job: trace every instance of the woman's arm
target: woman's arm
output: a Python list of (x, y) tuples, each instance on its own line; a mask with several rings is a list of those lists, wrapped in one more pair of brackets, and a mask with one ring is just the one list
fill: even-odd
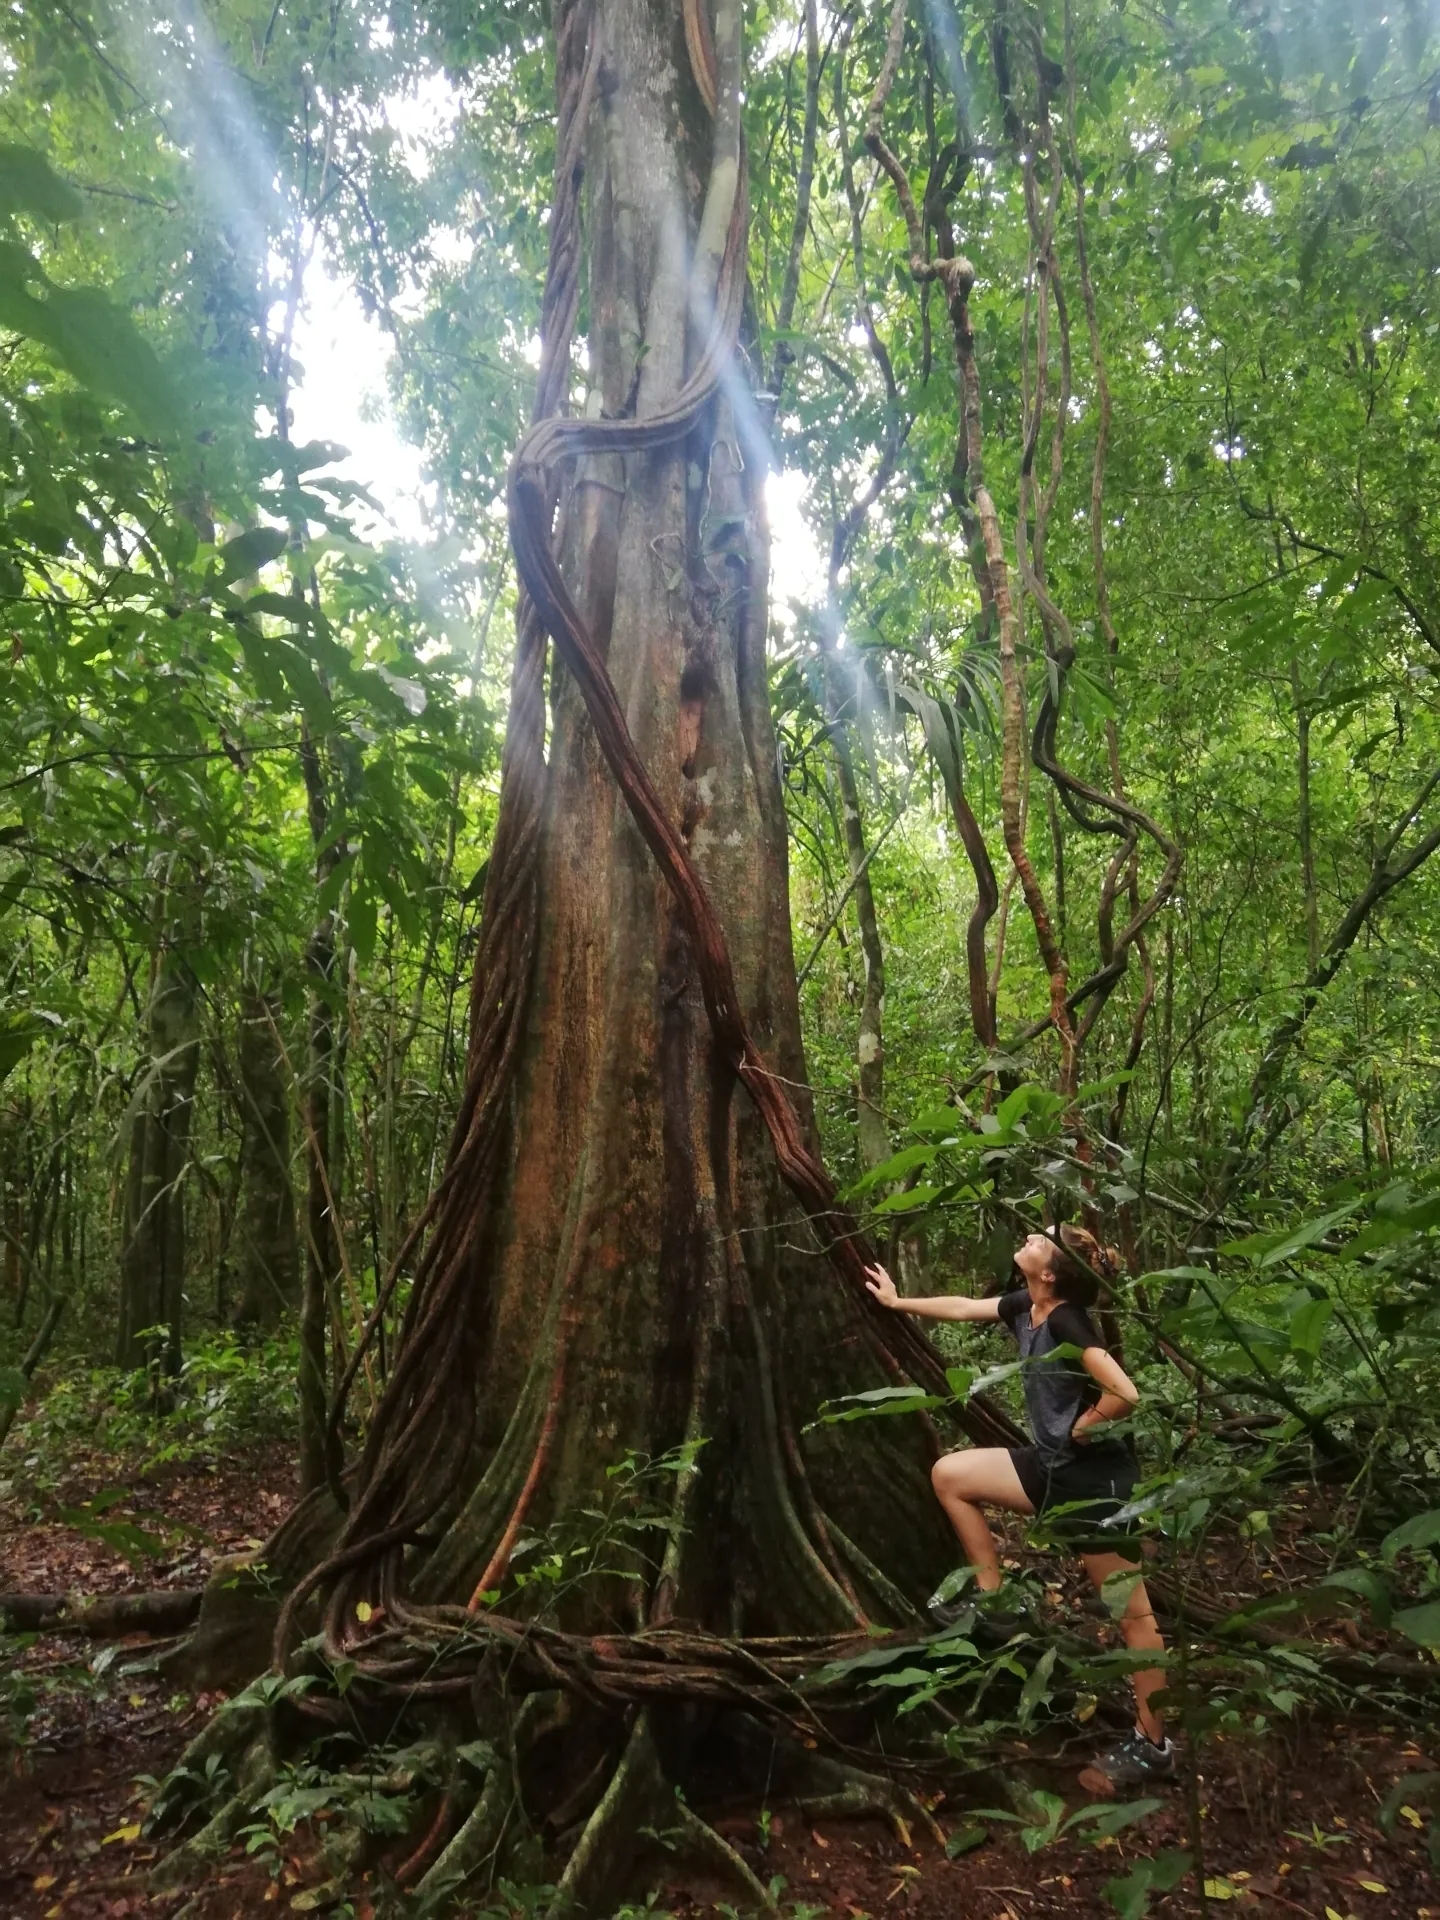
[(1082, 1364), (1101, 1389), (1101, 1395), (1095, 1405), (1081, 1413), (1072, 1429), (1072, 1438), (1083, 1443), (1092, 1431), (1107, 1422), (1123, 1417), (1138, 1405), (1139, 1397), (1138, 1389), (1112, 1355), (1102, 1346), (1089, 1346), (1082, 1351)]
[(997, 1298), (993, 1297), (978, 1299), (960, 1295), (919, 1298), (907, 1298), (899, 1295), (893, 1281), (882, 1265), (867, 1268), (867, 1286), (880, 1305), (891, 1309), (910, 1313), (923, 1318), (952, 1321), (995, 1321), (999, 1319)]

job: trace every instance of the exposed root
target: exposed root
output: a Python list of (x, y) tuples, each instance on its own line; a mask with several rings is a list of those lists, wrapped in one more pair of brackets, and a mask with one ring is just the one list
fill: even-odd
[(604, 1913), (611, 1894), (621, 1885), (633, 1861), (643, 1825), (655, 1826), (662, 1811), (665, 1787), (647, 1710), (637, 1716), (624, 1752), (607, 1789), (586, 1824), (557, 1887), (549, 1920), (592, 1920)]
[(189, 1838), (155, 1866), (148, 1877), (149, 1890), (157, 1893), (185, 1888), (225, 1852), (254, 1807), (255, 1802), (275, 1782), (276, 1766), (268, 1739), (261, 1735), (251, 1742), (238, 1769), (236, 1790), (198, 1832)]
[(647, 1841), (654, 1840), (670, 1854), (684, 1854), (721, 1875), (761, 1911), (778, 1912), (774, 1897), (736, 1850), (684, 1802), (670, 1779), (660, 1756), (649, 1711), (639, 1713), (608, 1788), (588, 1820), (558, 1885), (548, 1920), (599, 1920), (623, 1886)]
[(414, 1888), (423, 1904), (455, 1890), (493, 1861), (501, 1846), (515, 1803), (514, 1782), (508, 1770), (499, 1766), (491, 1768), (476, 1805), (440, 1855)]
[(360, 1828), (350, 1828), (326, 1846), (327, 1862), (334, 1870), (330, 1879), (308, 1890), (300, 1897), (304, 1901), (301, 1911), (316, 1912), (340, 1905), (352, 1897), (354, 1880), (364, 1861), (370, 1836)]
[(445, 1789), (431, 1824), (414, 1850), (395, 1871), (396, 1884), (403, 1888), (417, 1880), (443, 1846), (449, 1832), (454, 1823), (454, 1782)]
[(847, 1561), (863, 1589), (867, 1590), (893, 1618), (902, 1623), (925, 1625), (925, 1615), (893, 1581), (889, 1579), (837, 1525), (827, 1514), (824, 1519), (831, 1540), (842, 1560)]
[(712, 1827), (677, 1797), (675, 1808), (680, 1830), (680, 1843), (677, 1850), (685, 1852), (702, 1864), (718, 1870), (722, 1876), (736, 1882), (761, 1911), (779, 1912), (775, 1897), (738, 1852)]
[(889, 1821), (902, 1845), (912, 1846), (912, 1827), (919, 1823), (942, 1848), (947, 1836), (931, 1813), (915, 1795), (888, 1779), (820, 1756), (811, 1756), (807, 1770), (817, 1791), (804, 1790), (794, 1797), (806, 1819), (878, 1816)]

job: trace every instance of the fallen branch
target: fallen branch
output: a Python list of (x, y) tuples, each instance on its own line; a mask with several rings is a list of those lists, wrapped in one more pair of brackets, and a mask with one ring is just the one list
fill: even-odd
[(118, 1638), (137, 1631), (160, 1635), (184, 1632), (200, 1615), (201, 1591), (186, 1589), (167, 1589), (132, 1593), (105, 1594), (89, 1597), (68, 1594), (0, 1593), (0, 1618), (7, 1632), (79, 1633), (94, 1638)]

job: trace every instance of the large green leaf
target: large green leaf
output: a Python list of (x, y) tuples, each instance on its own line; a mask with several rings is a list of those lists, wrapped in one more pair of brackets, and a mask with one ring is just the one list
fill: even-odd
[(1293, 1315), (1290, 1324), (1290, 1342), (1292, 1350), (1313, 1360), (1318, 1357), (1325, 1333), (1334, 1313), (1334, 1303), (1327, 1298), (1307, 1300)]
[(1440, 1508), (1417, 1515), (1402, 1523), (1385, 1536), (1381, 1548), (1382, 1556), (1387, 1562), (1393, 1560), (1401, 1551), (1419, 1551), (1440, 1545)]
[(1393, 1625), (1409, 1638), (1426, 1648), (1440, 1650), (1440, 1600), (1435, 1600), (1417, 1606), (1399, 1611), (1393, 1616)]
[(57, 223), (79, 219), (85, 205), (80, 194), (56, 174), (42, 154), (27, 145), (0, 142), (0, 218), (8, 218), (18, 213), (31, 214), (44, 221)]
[(1122, 1920), (1142, 1920), (1148, 1910), (1151, 1893), (1166, 1893), (1177, 1885), (1190, 1869), (1193, 1860), (1188, 1852), (1167, 1848), (1154, 1857), (1139, 1860), (1125, 1876), (1108, 1880), (1103, 1890), (1104, 1898)]
[[(289, 535), (283, 527), (259, 526), (247, 530), (221, 547), (218, 554), (223, 580), (229, 584), (255, 573), (281, 556), (289, 543)], [(246, 606), (261, 611), (275, 611), (274, 605), (261, 603), (273, 600), (273, 596), (251, 595)]]
[(26, 1057), (46, 1028), (46, 1023), (33, 1013), (23, 1012), (16, 1014), (0, 1014), (0, 1084), (6, 1079), (11, 1071)]
[(1256, 1258), (1263, 1267), (1269, 1267), (1288, 1259), (1326, 1237), (1334, 1227), (1354, 1213), (1363, 1202), (1356, 1198), (1333, 1210), (1304, 1222), (1296, 1228), (1254, 1234), (1222, 1244), (1222, 1254)]
[(63, 287), (53, 283), (30, 253), (15, 241), (0, 239), (0, 327), (32, 339), (54, 362), (92, 393), (127, 407), (143, 428), (163, 438), (176, 433), (181, 417), (180, 402), (156, 354), (129, 317), (107, 294), (95, 287)]

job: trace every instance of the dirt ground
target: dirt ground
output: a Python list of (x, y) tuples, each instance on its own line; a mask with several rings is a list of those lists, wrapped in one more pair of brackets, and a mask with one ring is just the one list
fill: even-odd
[[(86, 1920), (153, 1913), (202, 1920), (313, 1908), (304, 1895), (321, 1877), (317, 1831), (302, 1826), (271, 1867), (234, 1850), (202, 1888), (162, 1901), (135, 1884), (158, 1850), (141, 1832), (148, 1795), (219, 1701), (175, 1693), (153, 1669), (158, 1645), (140, 1634), (106, 1646), (53, 1636), (8, 1644), (10, 1688), (23, 1678), (35, 1695), (27, 1726), (5, 1728), (5, 1691), (0, 1702), (0, 1920)], [(1424, 1743), (1385, 1721), (1331, 1725), (1293, 1722), (1266, 1744), (1213, 1740), (1200, 1753), (1196, 1796), (1210, 1898), (1206, 1910), (1331, 1920), (1440, 1920), (1440, 1889), (1426, 1851), (1431, 1810), (1419, 1804), (1382, 1832), (1379, 1810), (1398, 1779), (1440, 1769), (1440, 1739)], [(835, 1915), (842, 1920), (1031, 1920), (1031, 1916), (1112, 1916), (1102, 1889), (1144, 1856), (1191, 1845), (1192, 1799), (1182, 1783), (1150, 1817), (1099, 1846), (1062, 1839), (1030, 1854), (1010, 1827), (939, 1799), (932, 1812), (947, 1834), (979, 1824), (985, 1839), (952, 1861), (932, 1836), (872, 1820), (807, 1822), (783, 1802), (704, 1809), (764, 1881), (774, 1884), (789, 1920)], [(129, 1557), (87, 1531), (85, 1502), (105, 1484), (101, 1462), (81, 1463), (37, 1522), (15, 1503), (0, 1502), (0, 1591), (93, 1592), (200, 1584), (210, 1560), (265, 1535), (294, 1495), (285, 1449), (268, 1449), (214, 1468), (169, 1466), (135, 1485), (101, 1516), (105, 1526), (135, 1525), (164, 1550)], [(1248, 1554), (1217, 1555), (1212, 1575), (1219, 1591), (1255, 1591), (1303, 1574), (1310, 1513), (1297, 1501), (1289, 1538), (1263, 1567)], [(997, 1756), (1005, 1770), (1078, 1806), (1090, 1799), (1077, 1780), (1098, 1739), (1062, 1751), (1018, 1744)], [(659, 1856), (650, 1879), (657, 1913), (714, 1914), (733, 1895)], [(1151, 1901), (1150, 1913), (1171, 1920), (1201, 1912), (1192, 1881)], [(363, 1920), (401, 1911), (378, 1884), (361, 1882), (349, 1910)], [(475, 1915), (529, 1914), (530, 1906), (497, 1901), (463, 1910)], [(1050, 1589), (1057, 1609), (1079, 1598), (1067, 1576)]]

